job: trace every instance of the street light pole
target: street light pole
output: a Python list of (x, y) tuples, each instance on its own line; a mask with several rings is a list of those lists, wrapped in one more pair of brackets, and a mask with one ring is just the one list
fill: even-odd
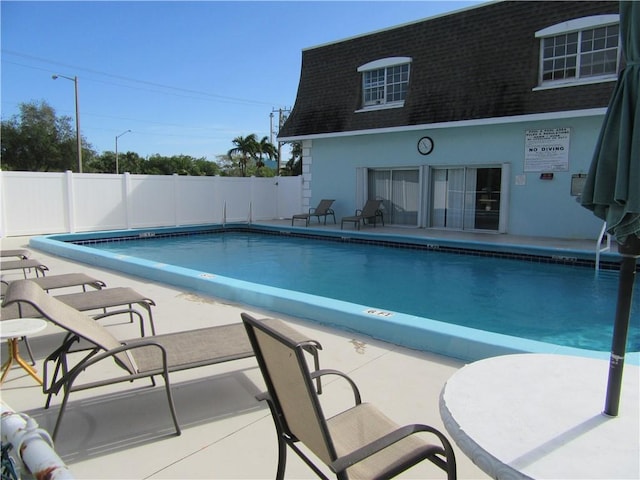
[(126, 131), (115, 137), (115, 152), (116, 170), (116, 174), (120, 173), (119, 172), (118, 153), (118, 138), (126, 134), (127, 133), (131, 132), (131, 130), (126, 130)]
[(76, 128), (76, 141), (77, 145), (78, 167), (78, 172), (82, 174), (82, 149), (81, 144), (80, 121), (79, 112), (78, 89), (78, 76), (70, 77), (62, 75), (52, 75), (52, 79), (62, 78), (67, 79), (74, 82), (75, 92)]

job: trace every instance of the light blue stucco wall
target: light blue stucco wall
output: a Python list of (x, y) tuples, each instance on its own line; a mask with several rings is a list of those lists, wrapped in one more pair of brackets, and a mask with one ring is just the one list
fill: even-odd
[[(321, 198), (335, 198), (334, 208), (337, 218), (353, 214), (354, 210), (361, 207), (356, 194), (357, 168), (424, 166), (497, 165), (510, 164), (510, 179), (507, 188), (503, 185), (503, 192), (508, 190), (508, 212), (506, 232), (515, 235), (528, 235), (576, 239), (595, 239), (603, 223), (581, 205), (570, 195), (572, 174), (587, 174), (602, 121), (603, 115), (583, 117), (446, 128), (313, 139), (310, 144), (311, 206), (316, 205)], [(525, 148), (525, 131), (542, 128), (570, 128), (570, 137), (568, 171), (555, 171), (553, 180), (541, 180), (539, 172), (524, 172)], [(425, 135), (431, 136), (436, 146), (430, 155), (424, 156), (419, 154), (416, 147), (418, 139)]]

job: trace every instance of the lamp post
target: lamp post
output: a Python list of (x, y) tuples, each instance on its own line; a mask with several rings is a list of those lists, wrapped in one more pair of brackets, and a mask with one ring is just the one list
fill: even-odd
[(78, 76), (70, 77), (62, 75), (52, 75), (52, 79), (62, 78), (67, 79), (74, 82), (75, 92), (75, 99), (76, 121), (76, 141), (77, 145), (78, 165), (78, 172), (82, 174), (82, 150), (81, 143), (80, 122), (79, 113), (78, 90)]
[(118, 153), (118, 138), (126, 134), (127, 133), (131, 132), (131, 130), (127, 130), (115, 137), (115, 154), (116, 170), (116, 174), (120, 173), (119, 172)]

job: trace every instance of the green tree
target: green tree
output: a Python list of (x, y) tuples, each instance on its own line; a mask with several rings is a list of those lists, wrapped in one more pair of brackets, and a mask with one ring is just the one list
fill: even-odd
[[(2, 158), (2, 168), (6, 170), (35, 171), (61, 171), (77, 169), (77, 158), (75, 134), (71, 118), (66, 116), (58, 117), (53, 108), (44, 101), (37, 102), (33, 101), (29, 103), (23, 103), (19, 105), (20, 113), (1, 123), (1, 144), (0, 151)], [(87, 143), (83, 141), (83, 157), (92, 158), (96, 155)]]
[(214, 162), (206, 160), (206, 158), (200, 158), (194, 160), (194, 165), (195, 171), (194, 175), (214, 176), (220, 174), (220, 167)]
[[(83, 171), (87, 173), (115, 173), (115, 153), (111, 151), (101, 153), (103, 154), (98, 155), (90, 161), (85, 161), (83, 158), (83, 165), (84, 163)], [(119, 155), (119, 160), (121, 160), (121, 155)]]
[[(119, 172), (128, 172), (132, 174), (139, 174), (143, 173), (143, 167), (145, 159), (135, 152), (127, 151), (125, 154), (119, 153), (118, 158), (119, 168)], [(115, 153), (114, 155), (114, 166), (115, 164)], [(111, 171), (115, 172), (115, 168)]]
[(288, 161), (286, 165), (282, 168), (280, 174), (284, 176), (295, 176), (302, 175), (302, 142), (291, 142), (291, 157)]
[(259, 146), (255, 134), (251, 134), (245, 137), (239, 136), (233, 139), (232, 143), (236, 146), (228, 151), (227, 155), (232, 161), (236, 159), (240, 170), (241, 176), (247, 176), (247, 169), (249, 165), (249, 160), (255, 158), (258, 152)]
[(265, 165), (263, 158), (264, 155), (270, 160), (277, 160), (278, 155), (278, 151), (277, 147), (270, 142), (267, 136), (264, 136), (258, 144), (258, 159), (256, 163), (257, 167), (264, 167)]

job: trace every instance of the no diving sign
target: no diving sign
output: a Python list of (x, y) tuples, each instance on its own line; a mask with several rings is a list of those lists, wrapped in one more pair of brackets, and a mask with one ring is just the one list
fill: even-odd
[(524, 172), (542, 172), (567, 171), (569, 162), (570, 128), (552, 128), (546, 129), (527, 130), (525, 134), (525, 149)]

